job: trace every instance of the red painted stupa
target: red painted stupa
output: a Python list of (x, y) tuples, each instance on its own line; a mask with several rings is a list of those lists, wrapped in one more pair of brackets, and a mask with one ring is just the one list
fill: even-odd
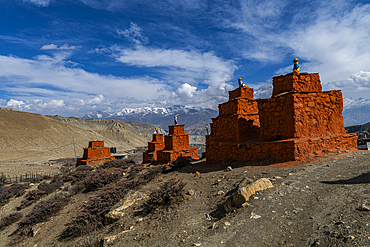
[(219, 116), (213, 119), (211, 126), (211, 134), (206, 137), (207, 165), (213, 165), (220, 163), (227, 163), (231, 161), (259, 161), (282, 162), (300, 160), (310, 155), (314, 155), (331, 150), (357, 150), (357, 134), (350, 134), (345, 132), (342, 114), (343, 106), (342, 92), (338, 90), (323, 92), (321, 85), (319, 74), (297, 73), (290, 74), (273, 77), (273, 90), (272, 97), (268, 99), (253, 99), (253, 89), (243, 85), (229, 93), (229, 101), (219, 105)]
[(107, 161), (114, 160), (115, 158), (111, 156), (110, 148), (106, 147), (104, 147), (104, 141), (100, 141), (96, 140), (97, 141), (91, 141), (89, 142), (89, 146), (88, 148), (84, 148), (84, 153), (82, 158), (77, 159), (77, 162), (76, 166), (83, 165), (89, 165), (93, 166), (101, 164)]

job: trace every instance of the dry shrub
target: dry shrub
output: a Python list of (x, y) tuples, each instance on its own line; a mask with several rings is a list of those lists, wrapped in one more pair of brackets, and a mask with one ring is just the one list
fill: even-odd
[(130, 167), (136, 164), (135, 163), (135, 162), (131, 160), (125, 160), (121, 159), (119, 160), (114, 160), (106, 162), (100, 167), (105, 168), (120, 168), (126, 170)]
[(40, 202), (35, 205), (31, 212), (24, 217), (18, 224), (18, 228), (16, 232), (19, 235), (24, 236), (29, 234), (31, 229), (35, 224), (47, 221), (49, 218), (57, 214), (64, 206), (68, 204), (69, 200), (69, 198), (63, 197), (55, 197), (48, 200), (45, 200)]
[(48, 183), (44, 182), (38, 185), (38, 189), (30, 191), (26, 194), (25, 199), (26, 200), (22, 200), (20, 205), (17, 208), (18, 211), (23, 209), (37, 201), (42, 197), (45, 195), (47, 195), (55, 191), (60, 188), (61, 185), (63, 185), (63, 183), (62, 181), (58, 181), (54, 183)]
[(110, 168), (106, 169), (100, 168), (95, 171), (96, 172), (91, 172), (91, 174), (85, 178), (83, 182), (86, 192), (93, 191), (97, 190), (99, 188), (116, 181), (123, 176), (123, 169), (115, 168)]
[(1, 206), (5, 205), (8, 201), (10, 199), (14, 197), (18, 197), (24, 194), (25, 190), (25, 189), (29, 187), (29, 184), (13, 184), (9, 186), (1, 186), (0, 189), (0, 206)]
[(155, 213), (159, 209), (168, 209), (173, 206), (181, 203), (184, 199), (184, 193), (183, 188), (185, 187), (186, 183), (180, 180), (175, 180), (177, 179), (173, 178), (163, 183), (158, 189), (151, 192), (148, 201), (145, 202), (144, 205), (145, 208), (148, 213)]
[(25, 208), (35, 202), (39, 200), (42, 196), (46, 195), (46, 192), (39, 190), (32, 190), (27, 193), (25, 197), (25, 200), (22, 200), (20, 205), (17, 208), (18, 212), (19, 211)]
[[(85, 230), (89, 227), (94, 229), (98, 229), (103, 227), (105, 223), (104, 215), (108, 213), (112, 207), (122, 199), (126, 195), (129, 190), (138, 188), (138, 187), (147, 183), (156, 177), (156, 175), (163, 171), (164, 166), (152, 167), (142, 174), (136, 174), (143, 169), (140, 165), (138, 169), (131, 169), (127, 180), (121, 180), (116, 183), (112, 183), (104, 187), (100, 192), (97, 197), (91, 198), (84, 206), (83, 210), (66, 225), (67, 226), (60, 237), (62, 239), (66, 239), (73, 238), (87, 234)], [(131, 173), (138, 175), (133, 180), (128, 178), (133, 177)]]
[(93, 169), (93, 167), (85, 165), (80, 165), (82, 166), (79, 166), (73, 171), (69, 173), (64, 176), (62, 176), (63, 181), (66, 182), (71, 182), (71, 184), (78, 183), (76, 182), (83, 181), (88, 175), (89, 177), (90, 173)]
[(19, 220), (23, 217), (23, 214), (19, 212), (14, 212), (16, 213), (11, 213), (1, 219), (0, 224), (0, 231), (4, 230), (7, 227), (11, 225)]
[(48, 183), (44, 182), (38, 185), (38, 189), (45, 192), (47, 194), (49, 194), (55, 191), (60, 188), (63, 184), (63, 182), (62, 181), (58, 181), (53, 183)]

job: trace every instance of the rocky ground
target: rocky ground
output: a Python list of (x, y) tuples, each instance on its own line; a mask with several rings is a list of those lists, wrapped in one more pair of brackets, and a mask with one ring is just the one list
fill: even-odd
[[(205, 160), (198, 161), (189, 166), (159, 175), (149, 183), (136, 190), (143, 194), (148, 194), (166, 181), (175, 178), (185, 182), (185, 200), (176, 207), (154, 213), (146, 213), (143, 207), (146, 197), (127, 208), (119, 220), (99, 230), (89, 232), (85, 236), (70, 240), (60, 240), (59, 237), (66, 224), (88, 199), (95, 196), (95, 192), (77, 194), (71, 198), (71, 202), (57, 215), (48, 220), (34, 237), (29, 237), (18, 245), (23, 246), (84, 246), (93, 246), (92, 243), (100, 242), (105, 246), (370, 246), (370, 240), (370, 183), (370, 151), (356, 151), (352, 152), (333, 153), (324, 157), (315, 157), (300, 163), (288, 163), (259, 166), (248, 166), (248, 164), (229, 164), (233, 169), (205, 166)], [(244, 178), (254, 181), (260, 178), (269, 178), (274, 187), (255, 193), (243, 207), (233, 209), (225, 215), (219, 207), (231, 194)], [(8, 246), (11, 233), (16, 229), (16, 223), (0, 231), (0, 246)], [(13, 211), (23, 197), (17, 197), (1, 208), (0, 218)], [(33, 207), (24, 208), (24, 214)], [(201, 176), (194, 176), (198, 171)]]

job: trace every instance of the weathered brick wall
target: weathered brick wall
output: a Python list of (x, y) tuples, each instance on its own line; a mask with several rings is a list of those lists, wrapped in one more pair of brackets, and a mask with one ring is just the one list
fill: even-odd
[(276, 98), (264, 99), (258, 100), (258, 104), (260, 125), (260, 141), (280, 140), (294, 137), (294, 123), (295, 123), (293, 107), (293, 98), (291, 94), (286, 94)]
[(106, 147), (104, 147), (104, 141), (91, 141), (89, 142), (89, 146), (88, 148), (84, 148), (84, 151), (83, 158), (78, 159), (76, 165), (83, 165), (83, 164), (87, 165), (91, 165), (95, 164), (104, 163), (105, 161), (114, 160), (114, 157), (112, 157), (110, 152), (110, 148)]
[(259, 136), (259, 116), (257, 114), (253, 115), (246, 116), (240, 115), (235, 115), (231, 116), (219, 117), (213, 119), (213, 123), (211, 125), (211, 135), (215, 137), (218, 141), (229, 141), (236, 142), (253, 141), (257, 140)]
[(303, 137), (316, 137), (327, 136), (335, 134), (342, 134), (346, 133), (344, 127), (342, 113), (343, 106), (342, 95), (340, 91), (330, 91), (328, 92), (306, 93), (288, 93), (281, 96), (263, 100), (258, 100), (259, 112), (261, 129), (260, 136), (260, 140), (265, 141), (278, 140)]
[(257, 101), (253, 99), (234, 99), (222, 104), (218, 105), (219, 111), (219, 116), (227, 116), (236, 114), (247, 115), (254, 114), (258, 114), (258, 108)]
[(240, 98), (253, 99), (254, 97), (253, 92), (253, 88), (245, 87), (240, 87), (242, 88), (238, 88), (232, 91), (229, 91), (229, 100), (235, 99), (236, 98)]
[(171, 162), (176, 160), (180, 157), (187, 157), (193, 159), (198, 159), (198, 150), (195, 148), (190, 148), (187, 150), (174, 151), (172, 150), (164, 150), (157, 153), (157, 160), (161, 163), (166, 163)]
[(167, 127), (169, 127), (169, 135), (185, 135), (184, 125), (172, 125)]
[(170, 135), (172, 134), (165, 136), (165, 150), (172, 150), (176, 151), (183, 150), (188, 150), (189, 148), (189, 135), (183, 134), (185, 135)]
[(89, 146), (87, 147), (92, 148), (103, 148), (104, 146), (104, 141), (90, 141), (89, 144)]
[(331, 91), (327, 92), (302, 94), (294, 94), (294, 105), (295, 133), (294, 137), (319, 137), (328, 136), (347, 133), (345, 132), (342, 114), (343, 106), (342, 93), (339, 91)]
[(320, 79), (319, 74), (314, 73), (312, 74), (299, 74), (299, 75), (291, 73), (291, 74), (284, 75), (278, 76), (273, 78), (273, 90), (272, 97), (285, 92), (321, 92), (322, 88)]

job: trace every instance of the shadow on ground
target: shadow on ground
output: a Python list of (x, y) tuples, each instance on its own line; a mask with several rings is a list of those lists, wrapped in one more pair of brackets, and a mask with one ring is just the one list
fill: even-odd
[(364, 173), (356, 177), (349, 179), (345, 180), (329, 181), (323, 181), (320, 183), (329, 184), (363, 184), (370, 183), (370, 172), (366, 173)]

